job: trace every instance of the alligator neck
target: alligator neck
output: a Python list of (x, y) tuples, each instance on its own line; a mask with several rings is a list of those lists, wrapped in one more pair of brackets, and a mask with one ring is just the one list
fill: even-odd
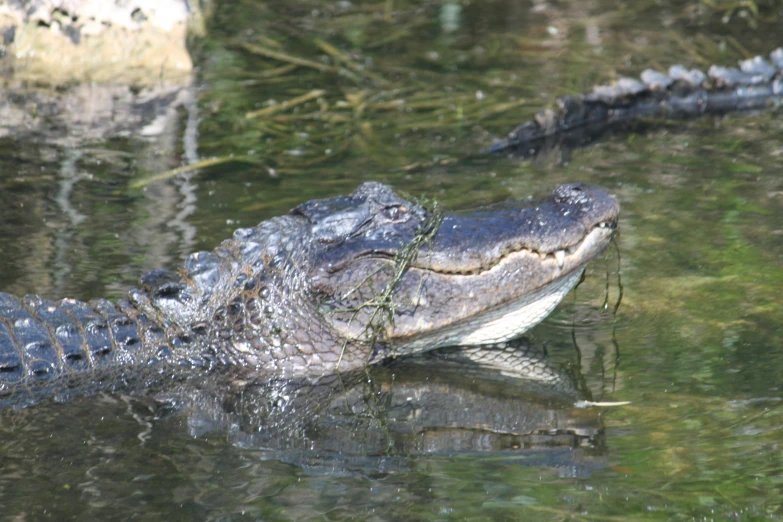
[(327, 322), (317, 308), (318, 300), (310, 290), (309, 272), (311, 260), (309, 228), (302, 217), (289, 215), (271, 219), (251, 228), (239, 229), (215, 250), (192, 253), (179, 271), (153, 271), (142, 277), (142, 290), (132, 290), (129, 297), (135, 307), (169, 332), (175, 331), (183, 346), (177, 349), (178, 356), (194, 359), (208, 352), (210, 359), (223, 364), (252, 366), (259, 372), (277, 375), (322, 374), (353, 369), (387, 356), (382, 345), (374, 346), (365, 341), (346, 339)]

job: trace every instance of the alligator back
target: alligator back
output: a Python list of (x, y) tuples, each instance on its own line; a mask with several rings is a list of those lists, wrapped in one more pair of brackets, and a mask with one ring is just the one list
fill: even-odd
[(32, 389), (51, 388), (51, 395), (58, 397), (69, 394), (87, 382), (100, 383), (101, 369), (113, 374), (112, 381), (116, 382), (116, 373), (134, 367), (153, 364), (171, 358), (170, 345), (162, 328), (124, 299), (115, 304), (104, 299), (96, 299), (86, 303), (70, 299), (53, 302), (36, 295), (30, 295), (20, 298), (0, 292), (0, 403), (24, 404), (40, 394), (29, 393)]

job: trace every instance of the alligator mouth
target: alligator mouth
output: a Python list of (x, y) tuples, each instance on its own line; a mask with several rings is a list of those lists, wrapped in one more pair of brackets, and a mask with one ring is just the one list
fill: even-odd
[[(475, 276), (492, 271), (505, 264), (505, 260), (522, 256), (529, 256), (537, 259), (542, 263), (556, 265), (560, 270), (566, 265), (566, 261), (573, 258), (576, 253), (582, 248), (584, 244), (592, 242), (591, 238), (598, 230), (601, 235), (613, 234), (617, 227), (617, 218), (597, 223), (579, 241), (555, 250), (543, 251), (524, 244), (510, 245), (505, 248), (496, 256), (477, 265), (460, 267), (446, 267), (435, 265), (428, 252), (422, 252), (410, 262), (409, 268), (443, 276)], [(373, 260), (396, 261), (395, 256), (389, 253), (376, 251), (363, 254), (339, 264), (331, 265), (329, 272), (337, 272), (358, 261)], [(582, 262), (586, 263), (589, 259)]]
[[(517, 337), (543, 320), (578, 282), (586, 265), (603, 251), (613, 236), (616, 228), (616, 220), (597, 223), (580, 241), (567, 247), (546, 253), (523, 247), (507, 250), (490, 264), (474, 270), (441, 272), (427, 268), (411, 267), (441, 279), (439, 284), (466, 287), (464, 299), (452, 300), (449, 306), (453, 314), (462, 318), (457, 321), (447, 322), (427, 331), (411, 331), (403, 333), (402, 323), (394, 341), (405, 351), (417, 351), (423, 347), (463, 345), (481, 345), (506, 341)], [(515, 285), (513, 273), (531, 274), (529, 280)], [(481, 306), (482, 295), (490, 295), (485, 306)]]
[[(592, 243), (596, 234), (604, 235), (608, 233), (611, 237), (617, 227), (617, 219), (602, 221), (593, 226), (589, 232), (584, 235), (580, 241), (555, 250), (546, 252), (523, 244), (508, 246), (497, 256), (476, 266), (467, 266), (463, 268), (446, 268), (426, 264), (427, 254), (420, 256), (412, 262), (410, 266), (417, 269), (442, 275), (469, 276), (475, 276), (497, 269), (502, 266), (508, 258), (520, 256), (528, 256), (536, 258), (542, 263), (554, 264), (560, 269), (564, 268), (567, 260), (571, 259), (588, 243)], [(583, 260), (583, 264), (589, 260)]]

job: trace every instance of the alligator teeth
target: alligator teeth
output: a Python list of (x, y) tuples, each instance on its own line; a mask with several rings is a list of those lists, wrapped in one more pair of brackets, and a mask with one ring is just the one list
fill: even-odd
[(562, 268), (564, 264), (565, 259), (565, 255), (566, 255), (564, 250), (559, 250), (555, 252), (554, 251), (554, 256), (557, 262), (559, 268)]

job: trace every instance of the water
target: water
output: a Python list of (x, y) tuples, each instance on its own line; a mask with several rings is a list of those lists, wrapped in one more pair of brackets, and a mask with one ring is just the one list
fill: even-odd
[[(577, 453), (557, 447), (528, 454), (516, 449), (519, 441), (497, 436), (481, 451), (440, 451), (425, 444), (410, 446), (402, 431), (388, 426), (389, 403), (377, 402), (368, 424), (345, 425), (345, 439), (355, 441), (360, 433), (382, 433), (394, 451), (374, 449), (374, 458), (304, 447), (306, 442), (339, 440), (285, 425), (287, 440), (303, 444), (295, 452), (253, 435), (280, 427), (193, 406), (197, 400), (173, 411), (142, 395), (106, 394), (0, 414), (0, 518), (38, 520), (783, 520), (783, 461), (780, 450), (783, 409), (781, 340), (783, 263), (783, 189), (780, 111), (656, 125), (640, 134), (616, 136), (585, 149), (522, 161), (503, 158), (459, 159), (482, 148), (561, 95), (588, 90), (592, 83), (655, 65), (701, 65), (699, 57), (726, 64), (740, 57), (739, 46), (759, 54), (779, 45), (780, 7), (764, 4), (759, 19), (733, 12), (728, 21), (697, 4), (665, 2), (616, 9), (613, 3), (444, 2), (422, 6), (404, 3), (247, 2), (220, 7), (214, 19), (213, 38), (203, 44), (198, 102), (200, 157), (239, 155), (256, 161), (228, 163), (133, 190), (128, 184), (176, 165), (187, 153), (182, 143), (126, 138), (74, 146), (27, 140), (1, 140), (0, 247), (3, 257), (0, 289), (16, 293), (35, 292), (51, 297), (121, 297), (145, 269), (175, 266), (189, 251), (212, 248), (235, 229), (284, 212), (302, 200), (348, 192), (362, 181), (379, 179), (411, 194), (426, 193), (455, 209), (547, 192), (557, 183), (579, 180), (609, 187), (623, 204), (617, 250), (591, 264), (585, 283), (533, 335), (546, 343), (550, 358), (580, 375), (582, 391), (601, 401), (631, 401), (630, 405), (580, 411), (542, 402), (577, 423), (604, 428)], [(350, 52), (351, 65), (334, 74), (306, 67), (274, 71), (286, 63), (257, 56), (239, 45), (246, 42), (329, 65), (316, 37)], [(322, 98), (265, 118), (246, 119), (244, 114), (318, 90), (327, 90)], [(387, 387), (362, 393), (402, 388), (402, 382), (382, 373), (375, 378)], [(624, 293), (616, 316), (610, 311), (619, 296), (619, 278)], [(494, 387), (478, 395), (497, 397)], [(461, 386), (447, 375), (441, 383)]]

